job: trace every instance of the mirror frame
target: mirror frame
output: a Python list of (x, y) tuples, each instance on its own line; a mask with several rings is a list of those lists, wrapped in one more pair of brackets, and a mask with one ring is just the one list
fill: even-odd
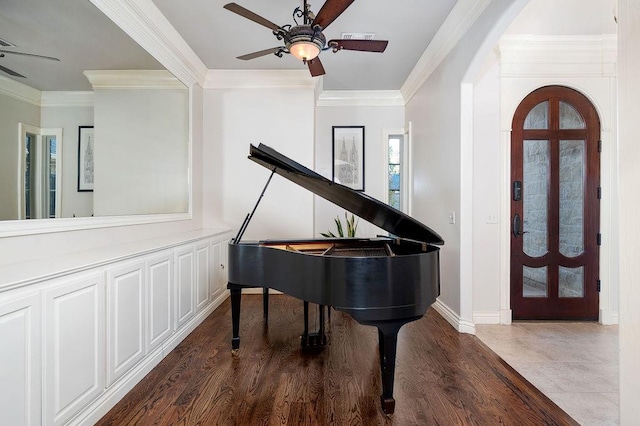
[(192, 220), (193, 216), (193, 155), (193, 86), (197, 84), (203, 87), (208, 70), (204, 64), (191, 49), (151, 0), (89, 0), (93, 4), (187, 87), (189, 91), (188, 117), (189, 122), (188, 139), (188, 210), (184, 213), (90, 217), (18, 220), (0, 221), (0, 238), (6, 237), (81, 230), (131, 225), (139, 225), (172, 221)]

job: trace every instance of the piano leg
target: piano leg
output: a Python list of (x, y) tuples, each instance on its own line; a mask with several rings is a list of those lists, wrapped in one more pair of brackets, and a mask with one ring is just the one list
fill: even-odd
[(377, 324), (379, 340), (379, 349), (381, 372), (382, 385), (383, 391), (381, 397), (381, 404), (383, 412), (387, 414), (393, 414), (395, 407), (395, 401), (393, 397), (394, 379), (397, 342), (397, 335), (404, 322), (401, 323)]
[(324, 305), (318, 305), (319, 321), (319, 328), (317, 332), (309, 333), (309, 302), (303, 301), (304, 330), (301, 339), (301, 345), (303, 349), (312, 348), (321, 348), (327, 345), (327, 340), (325, 332)]
[(265, 321), (268, 321), (269, 301), (269, 289), (267, 288), (263, 288), (263, 316)]
[(309, 346), (309, 320), (308, 316), (309, 306), (309, 302), (305, 301), (303, 301), (303, 313), (304, 327), (303, 334), (301, 337), (301, 344), (303, 348)]
[(320, 342), (320, 345), (324, 346), (328, 343), (327, 342), (325, 331), (325, 306), (323, 305), (319, 305), (319, 329), (318, 333)]
[(238, 350), (240, 345), (239, 328), (240, 317), (241, 301), (241, 288), (230, 288), (231, 307), (232, 315), (232, 353), (236, 353)]

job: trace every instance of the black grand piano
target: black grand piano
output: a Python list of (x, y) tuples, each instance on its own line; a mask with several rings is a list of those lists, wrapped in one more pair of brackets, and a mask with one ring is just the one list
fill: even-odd
[(398, 331), (404, 324), (421, 318), (439, 295), (439, 247), (444, 242), (439, 235), (413, 218), (367, 195), (331, 181), (290, 159), (267, 146), (261, 144), (257, 147), (251, 145), (249, 158), (272, 171), (268, 184), (274, 173), (280, 175), (391, 233), (396, 237), (348, 238), (246, 242), (240, 240), (256, 208), (247, 216), (236, 237), (229, 244), (228, 288), (231, 294), (233, 331), (232, 349), (237, 350), (240, 344), (239, 329), (241, 292), (243, 288), (255, 287), (272, 288), (307, 302), (328, 306), (347, 313), (360, 323), (377, 327), (378, 331), (382, 387), (381, 403), (383, 411), (389, 414), (394, 412), (393, 385)]

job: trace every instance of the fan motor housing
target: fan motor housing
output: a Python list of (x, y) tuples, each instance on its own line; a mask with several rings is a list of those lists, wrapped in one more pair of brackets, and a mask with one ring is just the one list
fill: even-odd
[(309, 42), (314, 44), (318, 46), (319, 50), (323, 50), (326, 43), (326, 39), (322, 32), (315, 31), (310, 25), (299, 25), (291, 28), (285, 37), (285, 44), (288, 50), (292, 44), (299, 42)]

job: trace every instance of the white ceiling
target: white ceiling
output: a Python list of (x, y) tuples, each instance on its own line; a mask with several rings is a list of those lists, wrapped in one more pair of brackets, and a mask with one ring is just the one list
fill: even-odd
[[(384, 53), (341, 51), (335, 54), (330, 50), (322, 52), (320, 56), (326, 72), (323, 81), (324, 90), (382, 90), (399, 89), (455, 4), (457, 0), (404, 0), (400, 2), (385, 0), (360, 0), (355, 2), (324, 31), (327, 40), (341, 38), (342, 32), (362, 32), (375, 33), (375, 39), (389, 40), (389, 45)], [(232, 0), (193, 0), (178, 2), (174, 0), (153, 0), (157, 6), (209, 69), (303, 69), (307, 67), (288, 54), (281, 58), (270, 55), (248, 61), (237, 60), (237, 56), (281, 45), (269, 29), (224, 9), (223, 5)], [(303, 5), (301, 0), (235, 0), (238, 4), (279, 25), (294, 24), (292, 13), (295, 8)], [(317, 13), (324, 4), (323, 0), (311, 0), (311, 10)]]
[(12, 77), (0, 71), (1, 75), (44, 91), (63, 91), (92, 90), (91, 85), (81, 72), (87, 70), (164, 69), (161, 65), (92, 4), (87, 0), (0, 0), (0, 38), (17, 45), (15, 47), (2, 49), (55, 57), (59, 58), (60, 62), (8, 54), (0, 59), (0, 65), (11, 69), (25, 76), (27, 79)]
[[(161, 65), (87, 0), (1, 0), (0, 5), (0, 37), (18, 46), (6, 49), (57, 57), (60, 62), (8, 54), (0, 58), (0, 65), (10, 68), (26, 76), (26, 80), (0, 72), (0, 76), (11, 78), (41, 90), (53, 91), (92, 90), (82, 72), (86, 70), (161, 69)], [(390, 40), (385, 53), (342, 51), (335, 54), (330, 50), (322, 52), (320, 57), (327, 73), (322, 81), (324, 90), (399, 90), (457, 0), (404, 0), (400, 2), (385, 0), (357, 0), (323, 32), (328, 39), (340, 38), (342, 32), (374, 32), (376, 39)], [(222, 8), (227, 0), (152, 0), (208, 69), (305, 69), (304, 65), (289, 55), (280, 58), (270, 55), (249, 61), (237, 60), (236, 56), (281, 45), (268, 29)], [(506, 33), (565, 34), (592, 34), (615, 33), (616, 29), (613, 19), (615, 0), (532, 0)], [(301, 4), (302, 0), (235, 0), (242, 6), (279, 25), (293, 24), (292, 11)], [(311, 3), (312, 10), (317, 13), (325, 0)]]
[[(0, 65), (10, 68), (26, 76), (27, 80), (0, 74), (41, 90), (92, 90), (82, 71), (88, 69), (161, 69), (161, 65), (143, 50), (87, 0), (3, 0), (0, 4), (0, 37), (18, 46), (8, 49), (60, 58), (59, 62), (8, 54), (0, 60)], [(457, 0), (405, 0), (398, 2), (383, 0), (360, 0), (355, 2), (323, 32), (328, 39), (340, 38), (342, 32), (374, 32), (376, 39), (390, 40), (385, 53), (342, 51), (335, 54), (330, 50), (320, 53), (326, 73), (323, 83), (324, 90), (370, 90), (399, 89)], [(281, 45), (268, 29), (222, 8), (229, 0), (152, 0), (209, 69), (303, 69), (307, 67), (289, 55), (279, 58), (272, 55), (245, 62), (235, 58), (240, 55)], [(279, 25), (293, 24), (292, 11), (303, 2), (299, 0), (236, 0), (240, 5)], [(315, 13), (319, 10), (324, 1), (319, 0), (310, 6)]]

